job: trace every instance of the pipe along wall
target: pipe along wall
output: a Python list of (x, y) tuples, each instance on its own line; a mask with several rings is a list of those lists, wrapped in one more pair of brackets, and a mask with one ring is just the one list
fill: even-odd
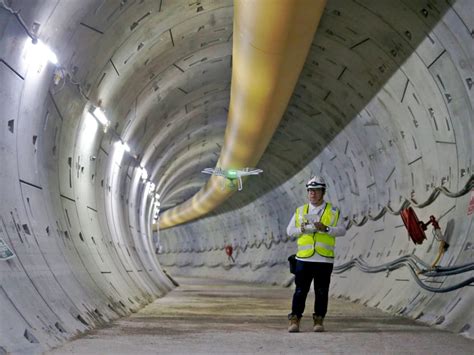
[[(419, 286), (408, 262), (396, 269), (389, 266), (400, 257), (413, 255), (429, 264), (436, 257), (439, 242), (430, 234), (422, 246), (410, 242), (400, 217), (395, 213), (407, 200), (424, 222), (433, 214), (440, 220), (443, 236), (450, 245), (438, 263), (445, 268), (473, 263), (472, 191), (473, 149), (474, 17), (470, 1), (328, 1), (305, 64), (283, 119), (258, 165), (265, 173), (245, 180), (243, 189), (205, 218), (152, 235), (151, 226), (159, 202), (161, 212), (191, 198), (208, 180), (202, 169), (215, 166), (222, 146), (229, 102), (232, 61), (233, 2), (229, 1), (150, 1), (136, 2), (48, 1), (37, 2), (0, 1), (0, 182), (0, 238), (16, 255), (0, 262), (0, 352), (39, 352), (62, 343), (78, 333), (133, 312), (174, 287), (162, 268), (172, 275), (192, 275), (281, 284), (290, 282), (285, 258), (295, 251), (295, 243), (284, 234), (292, 213), (305, 199), (304, 183), (311, 174), (322, 174), (329, 183), (328, 198), (340, 207), (350, 227), (346, 236), (337, 243), (336, 266), (356, 260), (354, 266), (333, 275), (331, 295), (416, 319), (473, 338), (472, 284), (442, 293)], [(472, 272), (418, 276), (425, 286), (443, 291), (472, 277)], [(39, 38), (57, 54), (58, 66), (42, 61), (30, 44), (30, 35)], [(101, 106), (110, 122), (107, 129), (88, 113), (94, 107)], [(228, 259), (223, 248), (233, 244), (235, 263)], [(432, 193), (438, 188), (446, 188), (436, 196)], [(384, 272), (371, 273), (379, 265)]]

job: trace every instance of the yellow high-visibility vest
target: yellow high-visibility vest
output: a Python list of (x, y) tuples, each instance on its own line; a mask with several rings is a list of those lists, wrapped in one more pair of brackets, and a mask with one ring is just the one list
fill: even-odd
[[(296, 255), (300, 258), (308, 258), (312, 256), (317, 252), (319, 255), (330, 258), (334, 258), (334, 252), (336, 241), (334, 237), (324, 232), (316, 232), (309, 234), (303, 234), (298, 237), (297, 242), (298, 250)], [(339, 210), (336, 208), (332, 208), (330, 203), (327, 202), (321, 217), (320, 222), (327, 226), (335, 227), (337, 224), (339, 216)], [(305, 204), (302, 208), (298, 207), (295, 213), (295, 224), (297, 228), (301, 227), (302, 222), (307, 223), (303, 216), (309, 213), (309, 204)]]

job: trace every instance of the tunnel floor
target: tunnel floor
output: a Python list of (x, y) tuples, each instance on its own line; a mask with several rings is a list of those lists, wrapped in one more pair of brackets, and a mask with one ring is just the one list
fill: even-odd
[(204, 354), (272, 354), (307, 353), (330, 354), (341, 353), (364, 354), (398, 354), (402, 353), (423, 354), (472, 354), (474, 341), (455, 334), (430, 328), (411, 320), (390, 315), (378, 310), (339, 300), (330, 300), (329, 311), (325, 321), (326, 333), (312, 333), (312, 320), (310, 314), (314, 298), (312, 291), (307, 301), (306, 316), (302, 318), (301, 333), (287, 333), (287, 316), (293, 289), (225, 281), (193, 278), (177, 278), (180, 286), (165, 297), (157, 300), (131, 316), (113, 322), (105, 327), (91, 331), (48, 354)]

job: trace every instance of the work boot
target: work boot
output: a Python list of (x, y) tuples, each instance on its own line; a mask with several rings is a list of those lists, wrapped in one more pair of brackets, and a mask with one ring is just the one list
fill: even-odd
[(300, 318), (299, 318), (295, 315), (289, 315), (288, 320), (289, 318), (289, 321), (288, 332), (292, 333), (297, 332), (299, 332)]
[(314, 316), (313, 314), (313, 319), (314, 323), (313, 330), (315, 332), (324, 332), (323, 319), (325, 318), (318, 316)]

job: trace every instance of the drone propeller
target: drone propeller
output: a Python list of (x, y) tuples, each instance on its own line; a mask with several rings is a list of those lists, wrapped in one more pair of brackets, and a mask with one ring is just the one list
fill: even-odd
[(211, 175), (215, 173), (214, 169), (210, 168), (206, 168), (200, 172), (207, 174), (211, 174)]
[(263, 172), (263, 170), (259, 169), (253, 169), (255, 170), (250, 170), (246, 173), (249, 175), (257, 175)]

